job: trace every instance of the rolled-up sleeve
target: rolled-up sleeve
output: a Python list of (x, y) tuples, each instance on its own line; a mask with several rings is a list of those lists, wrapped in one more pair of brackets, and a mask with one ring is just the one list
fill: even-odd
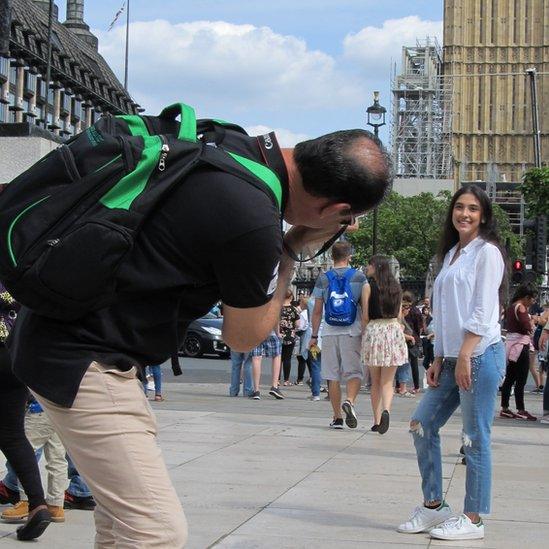
[(475, 284), (472, 298), (473, 308), (471, 316), (464, 322), (463, 328), (472, 333), (481, 336), (486, 336), (493, 327), (494, 319), (494, 307), (497, 307), (499, 315), (499, 288), (503, 277), (504, 269), (504, 263), (501, 253), (498, 248), (492, 245), (487, 245), (479, 252), (477, 261), (475, 267)]

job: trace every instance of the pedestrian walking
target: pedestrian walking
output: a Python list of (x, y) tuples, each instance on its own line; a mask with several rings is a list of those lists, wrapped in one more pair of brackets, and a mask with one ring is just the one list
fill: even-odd
[[(366, 278), (360, 270), (353, 269), (350, 265), (352, 249), (347, 240), (335, 243), (331, 251), (334, 267), (329, 271), (319, 274), (313, 292), (315, 299), (312, 321), (312, 333), (310, 341), (310, 347), (317, 345), (323, 309), (325, 322), (322, 337), (322, 348), (321, 375), (328, 383), (328, 392), (334, 416), (329, 426), (336, 429), (343, 429), (343, 412), (346, 425), (351, 428), (356, 428), (358, 423), (356, 412), (354, 406), (363, 378), (363, 369), (360, 361), (361, 325), (361, 306)], [(345, 384), (346, 400), (341, 404), (341, 383)]]
[[(17, 314), (17, 305), (0, 281), (0, 418), (0, 450), (11, 464), (28, 498), (28, 517), (26, 523), (17, 530), (17, 538), (23, 541), (37, 538), (44, 532), (51, 520), (51, 514), (47, 507), (38, 467), (33, 449), (25, 434), (25, 409), (28, 396), (28, 391), (24, 384), (12, 373), (11, 361), (6, 344), (7, 338), (14, 325)], [(16, 501), (14, 496), (8, 493), (0, 501), (7, 503), (19, 501), (19, 494)]]
[(292, 362), (292, 357), (296, 340), (296, 332), (297, 326), (300, 316), (299, 312), (296, 307), (292, 304), (293, 294), (291, 289), (288, 288), (282, 310), (279, 325), (279, 329), (282, 345), (282, 351), (281, 356), (283, 375), (284, 380), (283, 385), (287, 386), (291, 385), (290, 377)]
[(68, 467), (67, 474), (69, 481), (69, 486), (65, 492), (64, 505), (64, 509), (73, 509), (94, 511), (96, 503), (88, 486), (77, 470), (69, 455), (67, 453), (66, 456)]
[[(539, 348), (545, 359), (546, 366), (549, 362), (549, 319), (545, 325), (540, 335), (539, 342)], [(540, 418), (540, 423), (545, 424), (549, 424), (549, 382), (546, 381), (544, 388), (543, 397), (543, 415), (541, 419)]]
[[(133, 246), (119, 265), (116, 276), (116, 300), (71, 322), (45, 317), (23, 308), (9, 345), (16, 375), (31, 389), (47, 412), (78, 469), (87, 482), (96, 501), (96, 546), (100, 549), (117, 546), (180, 549), (187, 541), (187, 521), (156, 441), (156, 420), (136, 379), (137, 365), (161, 364), (179, 347), (189, 323), (223, 301), (223, 341), (236, 352), (248, 352), (267, 338), (277, 324), (298, 255), (313, 252), (352, 222), (353, 216), (368, 211), (381, 202), (390, 186), (390, 160), (377, 139), (364, 129), (341, 131), (297, 144), (293, 149), (280, 149), (274, 132), (251, 138), (231, 127), (213, 122), (208, 131), (197, 133), (191, 108), (185, 108), (182, 123), (173, 122), (172, 141), (180, 134), (191, 143), (200, 143), (205, 154), (226, 154), (226, 161), (242, 165), (242, 176), (199, 162), (144, 221)], [(122, 179), (109, 193), (109, 207), (118, 207), (122, 217), (132, 201), (140, 203), (133, 186), (142, 184), (131, 175)], [(115, 119), (116, 123), (147, 132), (151, 121), (134, 116)], [(161, 153), (165, 177), (171, 177), (170, 153)], [(293, 227), (282, 236), (281, 217)], [(158, 143), (156, 136), (146, 136), (144, 141)], [(145, 147), (143, 158), (156, 154)], [(154, 178), (159, 177), (153, 161)], [(120, 193), (115, 203), (113, 191)]]
[(234, 397), (238, 396), (240, 392), (240, 385), (243, 384), (243, 396), (251, 397), (254, 392), (254, 389), (252, 373), (252, 357), (250, 353), (242, 353), (231, 350), (230, 354), (231, 360), (231, 382), (229, 390), (229, 396)]
[(273, 330), (266, 339), (253, 349), (250, 353), (252, 359), (253, 391), (249, 398), (256, 400), (260, 400), (261, 396), (260, 389), (260, 382), (262, 361), (264, 357), (271, 359), (271, 387), (268, 393), (278, 400), (283, 400), (285, 397), (279, 387), (279, 382), (281, 366), (282, 343), (278, 332)]
[[(162, 373), (160, 364), (147, 366), (152, 375), (154, 387), (154, 394), (155, 392), (154, 400), (158, 402), (164, 401), (162, 394)], [(146, 376), (147, 367), (144, 368), (143, 385), (145, 395), (147, 395), (149, 379), (147, 375)]]
[[(484, 537), (484, 526), (480, 515), (490, 513), (491, 485), (491, 432), (496, 394), (504, 373), (505, 359), (500, 326), (500, 289), (505, 287), (505, 263), (490, 200), (484, 191), (474, 185), (468, 185), (456, 192), (452, 198), (440, 240), (439, 257), (443, 266), (435, 281), (433, 293), (433, 312), (435, 339), (434, 360), (427, 373), (429, 388), (411, 417), (410, 428), (416, 449), (424, 500), (407, 521), (398, 527), (399, 532), (408, 533), (429, 532), (432, 538), (448, 540), (480, 539)], [(467, 463), (464, 508), (463, 514), (455, 516), (443, 498), (442, 462), (439, 431), (460, 405), (463, 425), (463, 446)]]
[(308, 350), (310, 338), (312, 334), (312, 326), (311, 321), (314, 301), (305, 296), (301, 296), (299, 301), (300, 319), (297, 328), (296, 334), (299, 339), (298, 342), (297, 359), (298, 363), (298, 372), (296, 381), (296, 385), (302, 385), (306, 368), (309, 373), (309, 379), (308, 383), (310, 383), (311, 373), (309, 354)]
[[(505, 378), (501, 390), (501, 406), (500, 417), (533, 421), (538, 419), (525, 409), (524, 396), (524, 389), (528, 378), (530, 357), (531, 342), (534, 326), (527, 309), (536, 301), (538, 292), (530, 283), (518, 287), (515, 292), (510, 305), (506, 310), (505, 317), (507, 332), (505, 344), (507, 363)], [(509, 410), (509, 401), (513, 386), (516, 408), (516, 412)]]
[[(47, 508), (51, 515), (51, 522), (65, 522), (64, 507), (64, 501), (65, 489), (68, 483), (67, 478), (67, 461), (65, 457), (65, 449), (51, 422), (38, 402), (34, 399), (30, 398), (25, 417), (25, 433), (37, 457), (34, 459), (38, 461), (43, 452), (45, 458), (47, 475), (47, 491), (46, 498)], [(20, 500), (11, 507), (4, 510), (0, 516), (6, 522), (20, 522), (29, 518), (30, 506), (28, 497), (18, 480), (17, 475), (12, 465), (8, 460), (7, 465), (7, 474), (2, 483), (12, 490), (19, 489), (20, 493)]]
[(402, 306), (405, 320), (411, 329), (415, 340), (413, 344), (408, 344), (408, 360), (411, 366), (412, 375), (414, 387), (412, 392), (417, 393), (421, 390), (420, 381), (423, 377), (423, 372), (420, 377), (419, 368), (419, 363), (421, 344), (421, 334), (424, 328), (423, 319), (422, 315), (415, 303), (414, 295), (410, 292), (404, 292), (402, 296)]
[(400, 285), (392, 273), (388, 258), (376, 254), (370, 260), (367, 266), (366, 273), (370, 280), (370, 284), (365, 290), (363, 312), (363, 320), (364, 332), (362, 339), (361, 357), (363, 364), (370, 370), (371, 386), (371, 401), (374, 417), (374, 424), (371, 429), (380, 434), (385, 434), (389, 428), (390, 418), (390, 413), (394, 392), (393, 384), (397, 367), (408, 363), (408, 356), (405, 337), (399, 321), (401, 310), (402, 291)]

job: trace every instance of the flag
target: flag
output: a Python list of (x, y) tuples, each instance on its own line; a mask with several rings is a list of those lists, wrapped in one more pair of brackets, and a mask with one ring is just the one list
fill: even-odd
[(124, 1), (121, 7), (116, 13), (114, 17), (107, 30), (108, 31), (110, 31), (113, 27), (116, 22), (120, 16), (124, 11), (126, 6), (126, 1)]

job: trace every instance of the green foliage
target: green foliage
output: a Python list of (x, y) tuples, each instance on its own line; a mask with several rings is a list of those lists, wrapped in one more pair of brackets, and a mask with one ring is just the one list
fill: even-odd
[(523, 247), (523, 243), (520, 237), (512, 231), (507, 213), (497, 204), (493, 204), (493, 212), (497, 222), (498, 231), (502, 242), (507, 248), (510, 260), (513, 260), (517, 258), (522, 258), (524, 254)]
[[(443, 224), (448, 204), (451, 196), (449, 192), (441, 192), (436, 196), (431, 193), (422, 193), (416, 196), (405, 197), (393, 192), (383, 204), (378, 208), (378, 253), (395, 256), (400, 264), (402, 277), (423, 278), (427, 270), (430, 260), (436, 251), (440, 230)], [(361, 219), (359, 230), (348, 236), (355, 248), (355, 264), (366, 264), (372, 253), (372, 242), (373, 214)]]
[(549, 213), (549, 166), (542, 168), (533, 168), (526, 171), (523, 178), (523, 182), (521, 186), (521, 190), (527, 207), (527, 214), (529, 218), (534, 218), (539, 215), (543, 215)]
[[(396, 257), (400, 264), (402, 277), (423, 279), (426, 275), (431, 258), (436, 254), (439, 239), (452, 195), (447, 191), (441, 191), (436, 196), (431, 193), (422, 193), (416, 196), (405, 197), (393, 192), (378, 209), (378, 253)], [(349, 239), (355, 248), (354, 265), (366, 265), (372, 253), (373, 214), (371, 213), (361, 219), (359, 229), (355, 232), (349, 234)], [(494, 214), (497, 220), (502, 243), (507, 244), (511, 258), (522, 256), (522, 244), (519, 237), (512, 232), (506, 212), (500, 207), (494, 204)]]

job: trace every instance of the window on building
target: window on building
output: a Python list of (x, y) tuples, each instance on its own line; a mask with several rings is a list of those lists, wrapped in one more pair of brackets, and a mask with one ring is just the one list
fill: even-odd
[(2, 79), (2, 81), (6, 81), (8, 79), (9, 75), (9, 71), (10, 67), (9, 63), (9, 59), (8, 59), (4, 57), (0, 57), (0, 76)]
[(3, 103), (0, 103), (0, 123), (3, 123), (8, 122), (8, 105)]
[(82, 102), (79, 100), (73, 97), (72, 99), (71, 112), (72, 118), (75, 120), (80, 120), (82, 117)]
[(13, 66), (10, 66), (9, 75), (9, 82), (14, 85), (16, 84), (17, 76), (17, 67)]
[(36, 93), (37, 85), (37, 75), (33, 74), (27, 70), (24, 77), (24, 93), (28, 95), (33, 95)]

